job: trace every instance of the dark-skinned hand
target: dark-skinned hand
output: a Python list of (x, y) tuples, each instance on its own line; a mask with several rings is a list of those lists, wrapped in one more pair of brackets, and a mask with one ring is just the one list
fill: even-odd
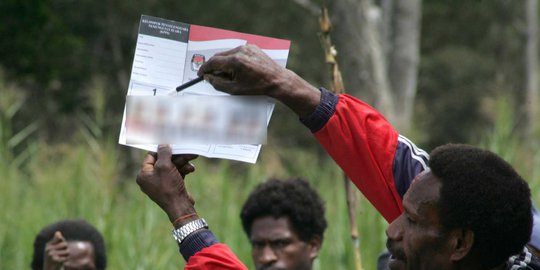
[(52, 239), (46, 243), (45, 248), (44, 255), (44, 259), (43, 270), (58, 270), (62, 269), (64, 263), (68, 260), (69, 254), (68, 244), (60, 231), (56, 231)]
[(271, 95), (272, 91), (283, 78), (283, 74), (288, 73), (287, 69), (280, 66), (260, 49), (253, 45), (245, 45), (225, 52), (217, 53), (201, 66), (198, 72), (198, 76), (204, 76), (204, 79), (210, 83), (218, 90), (236, 95)]
[(216, 89), (234, 95), (264, 95), (272, 97), (280, 101), (290, 108), (301, 117), (306, 116), (313, 112), (320, 102), (320, 91), (293, 72), (279, 65), (265, 53), (255, 45), (244, 45), (228, 51), (217, 53), (201, 66), (198, 72), (198, 76), (202, 76)]
[(193, 200), (186, 190), (184, 180), (184, 176), (194, 171), (194, 168), (189, 162), (197, 157), (197, 155), (177, 155), (173, 158), (170, 145), (159, 145), (158, 150), (156, 154), (147, 154), (143, 161), (141, 168), (137, 176), (137, 182), (143, 192), (163, 210), (168, 216), (171, 222), (179, 217), (190, 214), (195, 212)]

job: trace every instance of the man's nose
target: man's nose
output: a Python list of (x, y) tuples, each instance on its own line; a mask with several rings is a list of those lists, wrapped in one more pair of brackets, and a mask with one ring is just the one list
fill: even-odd
[(263, 264), (270, 264), (275, 262), (276, 260), (277, 262), (277, 256), (275, 252), (270, 246), (271, 245), (265, 245), (259, 257), (259, 261)]
[(388, 239), (390, 239), (394, 241), (398, 241), (402, 240), (403, 234), (403, 232), (401, 224), (402, 224), (401, 220), (403, 219), (403, 215), (401, 215), (390, 224), (386, 230), (386, 234)]

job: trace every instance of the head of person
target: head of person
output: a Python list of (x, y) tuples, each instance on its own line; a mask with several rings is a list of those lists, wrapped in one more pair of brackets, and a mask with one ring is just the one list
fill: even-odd
[(387, 246), (392, 255), (389, 264), (389, 269), (489, 269), (504, 264), (510, 256), (521, 252), (530, 238), (532, 223), (530, 190), (527, 184), (509, 164), (495, 154), (475, 147), (459, 144), (447, 144), (434, 149), (430, 157), (429, 170), (417, 176), (404, 196), (403, 202), (404, 213), (392, 222), (386, 231), (388, 238)]
[(256, 187), (250, 194), (241, 211), (241, 218), (243, 227), (252, 245), (252, 256), (257, 270), (266, 269), (302, 270), (311, 269), (313, 261), (317, 256), (323, 240), (323, 235), (327, 225), (324, 206), (323, 202), (318, 193), (304, 180), (297, 178), (288, 180), (270, 179)]
[(104, 241), (102, 235), (95, 227), (83, 220), (63, 220), (49, 225), (45, 227), (39, 232), (34, 241), (34, 251), (31, 266), (33, 270), (43, 270), (45, 246), (53, 237), (55, 232), (59, 231), (67, 241), (68, 249), (70, 254), (64, 265), (64, 270), (77, 269), (82, 269), (87, 270), (91, 269), (102, 270), (106, 269), (106, 254)]

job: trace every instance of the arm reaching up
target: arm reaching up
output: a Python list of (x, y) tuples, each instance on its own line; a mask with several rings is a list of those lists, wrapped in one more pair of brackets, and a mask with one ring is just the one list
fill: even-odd
[(205, 221), (198, 216), (194, 206), (195, 202), (186, 189), (184, 182), (185, 175), (194, 171), (194, 167), (188, 162), (196, 157), (196, 155), (184, 155), (172, 156), (171, 149), (169, 145), (159, 145), (157, 154), (149, 154), (144, 158), (137, 178), (137, 182), (143, 192), (166, 213), (174, 228), (173, 235), (179, 245), (180, 251), (187, 262), (185, 269), (247, 269), (225, 245), (218, 243)]

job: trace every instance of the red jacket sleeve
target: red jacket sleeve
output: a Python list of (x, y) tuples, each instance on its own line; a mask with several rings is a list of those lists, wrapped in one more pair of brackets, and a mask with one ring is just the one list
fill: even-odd
[(323, 127), (314, 133), (315, 137), (352, 181), (389, 223), (399, 216), (402, 211), (401, 198), (396, 190), (392, 168), (398, 140), (398, 133), (380, 113), (362, 101), (348, 95), (339, 95), (335, 111)]
[(184, 269), (189, 270), (203, 270), (224, 269), (247, 270), (246, 266), (243, 264), (227, 246), (223, 244), (215, 244), (208, 247), (204, 248), (190, 257)]

